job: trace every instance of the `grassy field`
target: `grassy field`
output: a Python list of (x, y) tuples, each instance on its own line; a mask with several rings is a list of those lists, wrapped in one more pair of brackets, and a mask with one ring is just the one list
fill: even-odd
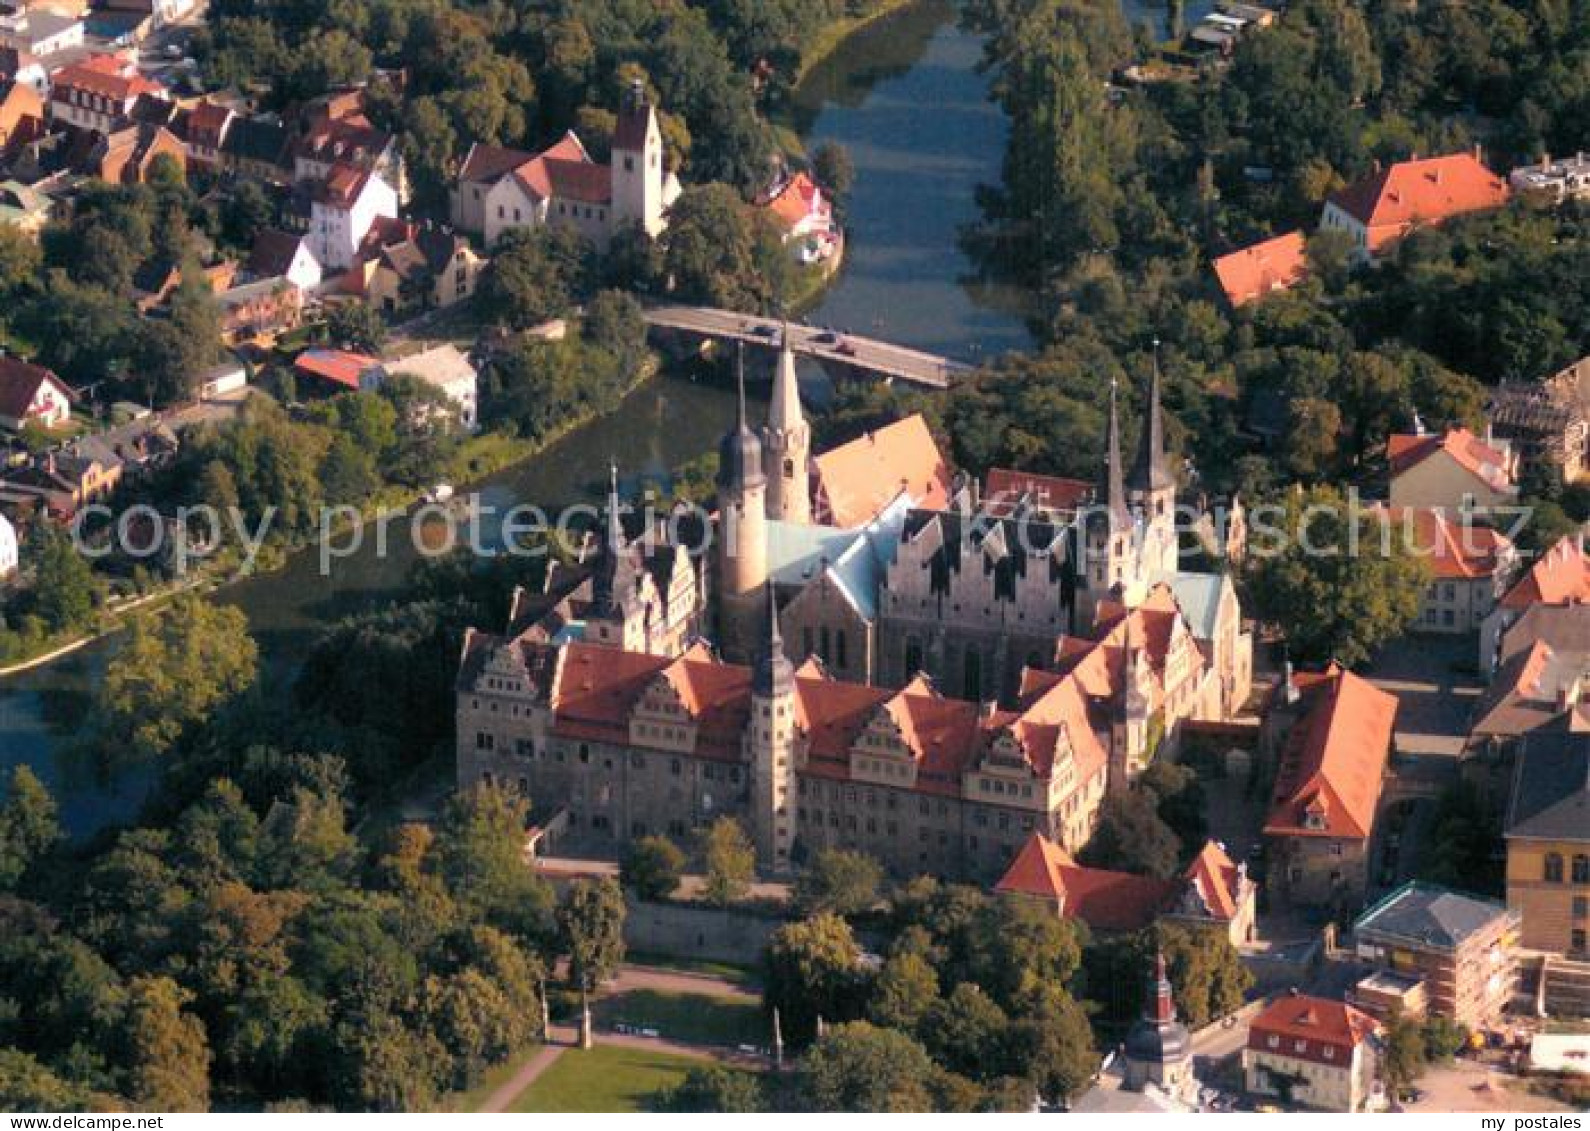
[(541, 1049), (540, 1044), (532, 1044), (509, 1056), (502, 1062), (488, 1070), (474, 1087), (464, 1091), (450, 1093), (445, 1099), (444, 1108), (450, 1112), (477, 1112), (481, 1106), (502, 1084), (506, 1083), (521, 1066)]
[(751, 967), (700, 959), (691, 959), (642, 951), (628, 951), (626, 958), (627, 965), (683, 972), (718, 978), (754, 992), (758, 972)]
[(659, 1037), (691, 1044), (734, 1047), (744, 1044), (761, 1046), (770, 1043), (771, 1037), (759, 1006), (751, 1002), (729, 1000), (702, 995), (645, 990), (633, 990), (598, 1003), (595, 1008), (599, 1023), (607, 1029), (621, 1025), (656, 1030)]
[(692, 1067), (704, 1062), (698, 1059), (620, 1046), (600, 1045), (590, 1050), (569, 1049), (513, 1103), (511, 1110), (517, 1113), (558, 1113), (639, 1112), (647, 1110), (654, 1093), (679, 1083)]

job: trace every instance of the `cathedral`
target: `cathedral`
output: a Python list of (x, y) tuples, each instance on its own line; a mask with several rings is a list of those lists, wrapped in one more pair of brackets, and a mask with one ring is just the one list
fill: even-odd
[[(505, 633), (466, 633), (457, 690), (457, 770), (461, 786), (483, 781), (527, 792), (571, 851), (616, 854), (628, 839), (658, 832), (679, 839), (724, 814), (741, 819), (755, 840), (762, 868), (781, 875), (824, 846), (863, 850), (899, 874), (927, 872), (982, 881), (998, 876), (1034, 831), (1075, 853), (1092, 834), (1102, 798), (1144, 768), (1189, 718), (1228, 718), (1246, 697), (1251, 645), (1227, 577), (1178, 572), (1175, 487), (1163, 439), (1157, 371), (1135, 460), (1125, 469), (1113, 394), (1106, 466), (1089, 508), (981, 504), (974, 482), (948, 478), (920, 419), (862, 438), (856, 451), (814, 457), (789, 345), (780, 349), (766, 425), (752, 428), (741, 383), (736, 419), (719, 444), (718, 503), (709, 551), (696, 557), (655, 530), (626, 531), (614, 474), (606, 521), (577, 565), (552, 571), (541, 594), (516, 594)], [(814, 521), (822, 514), (848, 513), (849, 528)]]

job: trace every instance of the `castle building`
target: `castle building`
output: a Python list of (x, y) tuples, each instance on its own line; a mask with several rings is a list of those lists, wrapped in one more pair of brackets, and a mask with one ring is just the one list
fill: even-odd
[(747, 660), (758, 637), (759, 611), (768, 577), (767, 536), (767, 484), (761, 442), (747, 423), (742, 355), (738, 375), (738, 424), (720, 440), (717, 478), (719, 517), (715, 540), (718, 590), (718, 643), (726, 658)]
[(638, 82), (625, 95), (617, 117), (608, 165), (595, 161), (572, 130), (549, 148), (537, 154), (476, 143), (464, 159), (450, 202), (451, 221), (457, 229), (480, 237), (491, 247), (509, 230), (557, 223), (571, 227), (604, 251), (617, 233), (634, 226), (654, 238), (666, 227), (666, 211), (682, 190), (677, 177), (665, 168), (664, 147), (657, 113)]

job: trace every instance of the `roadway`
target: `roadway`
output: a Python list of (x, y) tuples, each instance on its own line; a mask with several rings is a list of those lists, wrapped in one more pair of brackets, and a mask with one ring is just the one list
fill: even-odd
[[(958, 375), (971, 371), (969, 365), (945, 357), (849, 333), (841, 333), (791, 322), (788, 327), (792, 349), (799, 355), (876, 374), (882, 377), (936, 389), (947, 388)], [(710, 308), (662, 304), (647, 309), (646, 320), (652, 327), (705, 337), (742, 342), (772, 348), (781, 344), (784, 324), (781, 320)]]

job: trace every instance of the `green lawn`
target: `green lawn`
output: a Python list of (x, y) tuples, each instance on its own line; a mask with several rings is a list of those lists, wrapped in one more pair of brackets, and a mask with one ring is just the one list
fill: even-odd
[(628, 951), (626, 958), (627, 965), (683, 972), (718, 978), (755, 993), (757, 972), (753, 967), (701, 959), (693, 959), (642, 951)]
[(610, 1029), (621, 1025), (656, 1030), (660, 1037), (689, 1044), (734, 1047), (744, 1044), (765, 1045), (770, 1043), (771, 1037), (759, 1006), (753, 1002), (731, 1000), (702, 995), (648, 990), (633, 990), (600, 1002), (594, 1007), (600, 1027)]
[(563, 1053), (543, 1075), (514, 1101), (510, 1109), (517, 1113), (558, 1113), (637, 1112), (648, 1110), (653, 1094), (679, 1083), (692, 1067), (702, 1064), (702, 1060), (646, 1050), (600, 1044), (591, 1050), (571, 1049)]
[(443, 1107), (446, 1111), (471, 1113), (478, 1111), (482, 1104), (529, 1059), (540, 1051), (541, 1045), (532, 1043), (486, 1071), (479, 1082), (473, 1087), (465, 1091), (454, 1092), (445, 1097)]

